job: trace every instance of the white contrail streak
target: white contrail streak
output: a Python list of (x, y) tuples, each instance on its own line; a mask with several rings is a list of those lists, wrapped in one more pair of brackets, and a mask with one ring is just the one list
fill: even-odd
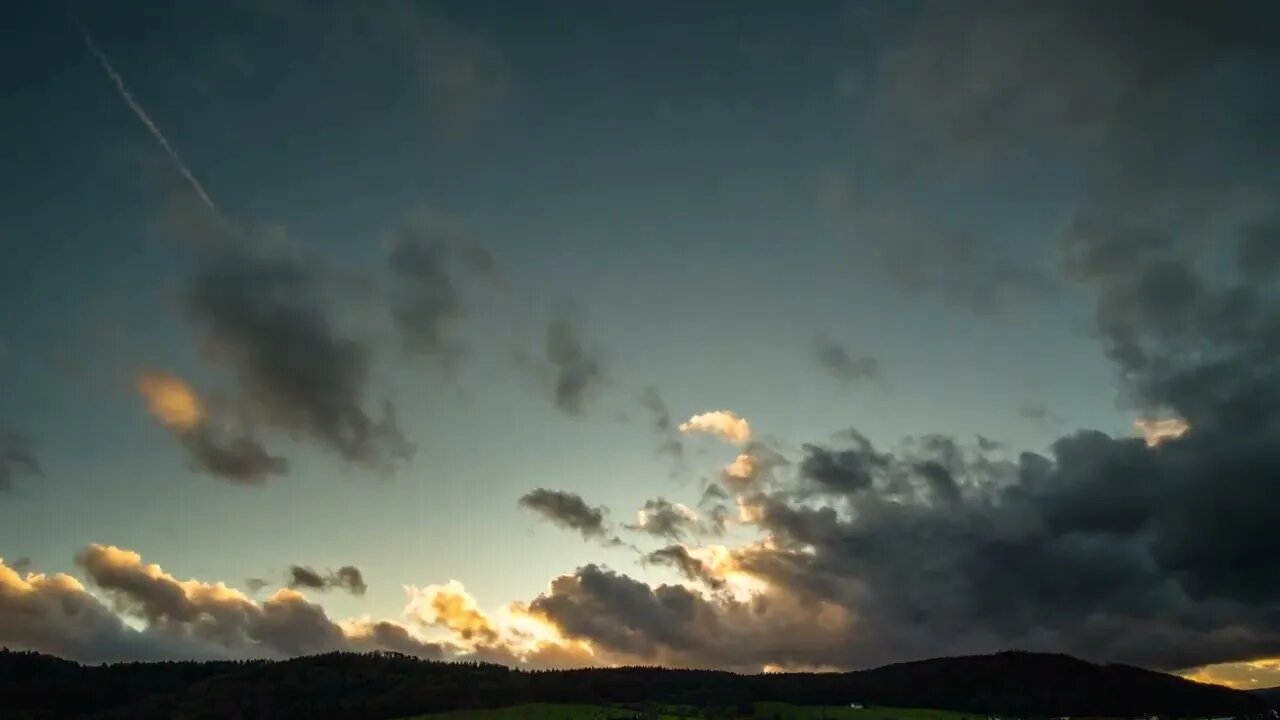
[(203, 202), (211, 209), (217, 212), (217, 206), (202, 185), (143, 108), (135, 99), (105, 53), (97, 45), (85, 27), (76, 22), (77, 27), (89, 50), (98, 60), (124, 101), (164, 150), (175, 167), (187, 181)]

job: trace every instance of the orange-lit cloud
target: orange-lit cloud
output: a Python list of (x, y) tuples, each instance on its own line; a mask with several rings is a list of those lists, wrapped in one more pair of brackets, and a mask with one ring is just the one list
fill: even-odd
[(717, 410), (694, 415), (687, 421), (679, 425), (679, 431), (686, 433), (703, 433), (715, 435), (728, 442), (739, 445), (744, 444), (751, 439), (751, 429), (747, 420), (729, 410)]
[(205, 411), (199, 396), (190, 385), (177, 376), (159, 372), (143, 372), (138, 376), (136, 384), (138, 390), (147, 400), (149, 411), (167, 427), (180, 431), (190, 430), (201, 424), (205, 417)]
[(724, 473), (727, 477), (737, 481), (749, 481), (754, 475), (756, 469), (756, 465), (751, 455), (747, 453), (741, 453), (730, 463), (724, 467)]
[(555, 625), (529, 610), (527, 606), (517, 602), (506, 605), (491, 616), (480, 610), (474, 598), (460, 582), (452, 580), (445, 584), (422, 587), (406, 586), (410, 599), (403, 614), (419, 625), (446, 629), (451, 636), (442, 642), (456, 659), (468, 659), (511, 665), (524, 665), (543, 668), (596, 666), (601, 664), (587, 641), (566, 639)]
[(1218, 664), (1188, 670), (1180, 673), (1184, 677), (1199, 682), (1217, 684), (1242, 689), (1254, 689), (1275, 687), (1280, 686), (1280, 658), (1271, 658), (1244, 662)]
[(493, 622), (479, 610), (474, 599), (458, 581), (452, 580), (446, 584), (421, 587), (406, 586), (406, 590), (410, 595), (410, 601), (405, 611), (405, 615), (424, 625), (432, 625), (445, 628), (460, 636), (465, 641), (492, 641), (498, 636)]
[(1155, 419), (1140, 418), (1134, 421), (1134, 427), (1143, 437), (1149, 447), (1156, 447), (1165, 442), (1181, 437), (1190, 430), (1190, 424), (1181, 418)]

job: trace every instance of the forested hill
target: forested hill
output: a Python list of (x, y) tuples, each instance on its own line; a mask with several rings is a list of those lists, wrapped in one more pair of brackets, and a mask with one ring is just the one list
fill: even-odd
[(753, 701), (780, 701), (801, 704), (844, 704), (855, 702), (893, 706), (925, 707), (1036, 718), (1063, 716), (1128, 717), (1151, 714), (1222, 717), (1263, 713), (1266, 703), (1250, 694), (1126, 666), (1099, 666), (1065, 656), (1019, 653), (927, 660), (850, 673), (741, 675), (722, 672), (647, 668), (627, 668), (529, 672), (494, 665), (428, 662), (392, 653), (355, 654), (337, 653), (281, 661), (144, 663), (87, 667), (41, 654), (3, 651), (0, 656), (0, 718), (184, 719), (189, 718), (397, 718), (424, 712), (536, 702), (612, 704), (648, 702), (747, 709)]

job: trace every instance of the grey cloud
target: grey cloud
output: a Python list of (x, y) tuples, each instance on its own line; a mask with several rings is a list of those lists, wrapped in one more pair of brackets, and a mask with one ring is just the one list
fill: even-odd
[(393, 235), (388, 267), (393, 280), (391, 306), (392, 315), (400, 332), (405, 349), (410, 353), (437, 356), (448, 368), (457, 358), (462, 350), (451, 336), (453, 326), (466, 315), (466, 309), (457, 271), (463, 269), (492, 281), (497, 281), (496, 265), (491, 255), (483, 248), (471, 241), (456, 221), (434, 215), (420, 214), (404, 222)]
[(692, 556), (686, 547), (681, 545), (671, 545), (651, 552), (645, 556), (645, 561), (652, 564), (673, 567), (685, 577), (692, 581), (705, 583), (710, 589), (717, 590), (723, 588), (725, 584), (724, 580), (711, 573), (702, 561)]
[(805, 456), (799, 464), (800, 475), (821, 491), (837, 493), (850, 493), (870, 488), (875, 474), (888, 466), (888, 458), (884, 455), (876, 452), (869, 442), (864, 439), (855, 449), (833, 450), (814, 445), (804, 445)]
[(731, 496), (719, 483), (708, 483), (704, 489), (697, 505), (705, 515), (704, 531), (713, 535), (723, 535), (727, 529), (731, 511), (728, 502)]
[[(298, 260), (281, 256), (269, 257), (228, 250), (207, 257), (185, 287), (184, 302), (188, 315), (201, 332), (206, 355), (232, 372), (239, 392), (250, 413), (272, 427), (314, 439), (352, 463), (385, 471), (414, 451), (397, 427), (393, 407), (386, 403), (381, 417), (374, 417), (364, 408), (370, 377), (370, 357), (365, 345), (337, 333), (319, 298), (323, 297), (316, 272)], [(258, 461), (273, 465), (260, 453), (254, 452)]]
[(831, 375), (842, 382), (849, 383), (864, 379), (874, 379), (880, 375), (880, 363), (877, 358), (870, 356), (852, 356), (844, 346), (828, 338), (820, 336), (814, 340), (813, 356), (816, 362)]
[(624, 525), (629, 529), (672, 540), (680, 540), (689, 535), (701, 532), (701, 524), (695, 513), (662, 498), (646, 501), (640, 512), (640, 519), (634, 524)]
[(289, 578), (288, 587), (293, 588), (305, 588), (324, 591), (335, 588), (344, 589), (358, 596), (364, 595), (367, 590), (361, 571), (353, 566), (344, 566), (333, 572), (322, 573), (310, 567), (293, 565), (289, 570)]
[(287, 474), (288, 464), (286, 459), (272, 455), (257, 439), (246, 434), (227, 438), (220, 438), (207, 422), (179, 434), (196, 470), (238, 484), (260, 484), (270, 477)]
[(43, 471), (34, 453), (31, 443), (25, 436), (10, 432), (0, 433), (0, 492), (11, 490), (13, 481), (16, 477), (29, 476), (43, 476)]
[(652, 414), (654, 431), (663, 439), (658, 448), (658, 453), (670, 455), (678, 460), (684, 457), (684, 446), (679, 433), (675, 427), (669, 410), (657, 389), (652, 386), (646, 386), (641, 393), (640, 401), (642, 406)]
[(596, 565), (588, 565), (571, 574), (553, 580), (550, 592), (530, 602), (530, 610), (551, 619), (567, 636), (589, 638), (613, 651), (650, 658), (663, 645), (680, 649), (691, 648), (696, 642), (693, 630), (697, 622), (712, 617), (700, 612), (701, 598), (683, 587), (663, 585), (656, 589)]
[(550, 590), (529, 603), (530, 610), (553, 624), (568, 638), (590, 640), (599, 656), (616, 663), (629, 664), (644, 662), (686, 667), (716, 667), (758, 671), (765, 662), (816, 664), (838, 652), (840, 646), (856, 645), (849, 636), (820, 626), (813, 618), (819, 608), (757, 598), (751, 602), (739, 602), (722, 593), (710, 599), (683, 586), (662, 585), (655, 588), (597, 565), (588, 565), (553, 581)]
[(603, 380), (604, 372), (600, 363), (590, 355), (583, 345), (578, 327), (570, 317), (563, 315), (554, 319), (548, 324), (545, 337), (545, 356), (553, 371), (553, 395), (556, 406), (567, 414), (580, 415), (593, 392)]
[(617, 544), (621, 542), (612, 535), (606, 526), (604, 508), (589, 505), (577, 494), (540, 488), (530, 492), (520, 498), (519, 505), (538, 514), (556, 525), (579, 532), (586, 540), (597, 540), (610, 544)]

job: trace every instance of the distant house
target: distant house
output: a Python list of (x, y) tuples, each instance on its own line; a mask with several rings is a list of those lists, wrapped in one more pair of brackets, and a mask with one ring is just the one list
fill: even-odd
[(861, 703), (855, 703), (850, 703), (849, 707), (852, 709), (865, 709), (865, 705)]

